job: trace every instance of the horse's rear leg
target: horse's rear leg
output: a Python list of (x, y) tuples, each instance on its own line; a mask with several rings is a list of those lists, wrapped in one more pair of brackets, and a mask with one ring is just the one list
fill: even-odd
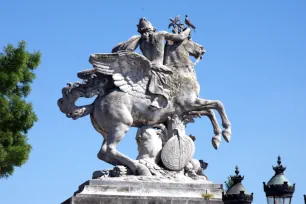
[(104, 139), (103, 143), (99, 152), (98, 152), (97, 156), (99, 159), (104, 161), (110, 164), (115, 166), (117, 165), (121, 165), (121, 163), (115, 159), (108, 156), (107, 153), (107, 141), (108, 140)]
[(231, 133), (231, 125), (230, 121), (229, 121), (223, 105), (220, 101), (216, 100), (209, 100), (198, 98), (197, 97), (195, 104), (196, 107), (208, 109), (213, 109), (217, 110), (220, 115), (222, 121), (222, 125), (225, 129), (222, 132), (222, 134), (225, 140), (228, 142), (230, 141)]
[(103, 142), (99, 152), (98, 152), (97, 156), (99, 159), (108, 163), (115, 166), (117, 165), (121, 165), (121, 163), (115, 159), (108, 156), (107, 153), (107, 132), (103, 130), (103, 129), (99, 127), (94, 119), (93, 115), (92, 114), (90, 115), (91, 121), (96, 131), (100, 133), (103, 137)]
[(134, 160), (119, 152), (116, 148), (117, 145), (123, 137), (124, 137), (130, 126), (121, 123), (120, 125), (114, 125), (112, 130), (109, 130), (107, 137), (107, 146), (106, 153), (110, 158), (120, 162), (121, 164), (126, 166), (132, 170), (135, 174), (145, 175), (147, 176), (151, 175), (150, 171), (144, 166), (138, 163), (138, 161)]

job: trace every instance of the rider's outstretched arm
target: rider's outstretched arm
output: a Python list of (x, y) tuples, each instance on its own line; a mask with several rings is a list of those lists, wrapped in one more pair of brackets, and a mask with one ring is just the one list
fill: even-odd
[(186, 30), (179, 34), (175, 34), (169, 33), (165, 31), (158, 32), (164, 35), (165, 36), (165, 40), (178, 41), (182, 41), (188, 37), (190, 33), (190, 28), (187, 28)]
[(134, 36), (127, 40), (128, 41), (122, 42), (118, 44), (112, 49), (112, 53), (114, 53), (120, 51), (134, 51), (139, 45), (139, 41), (141, 37), (141, 36), (137, 35), (139, 36)]

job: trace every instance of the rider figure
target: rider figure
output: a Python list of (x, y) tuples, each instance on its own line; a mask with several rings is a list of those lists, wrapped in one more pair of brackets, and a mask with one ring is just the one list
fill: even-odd
[(140, 44), (140, 48), (144, 56), (152, 62), (153, 66), (151, 72), (152, 74), (148, 88), (150, 92), (157, 95), (152, 102), (150, 106), (153, 109), (160, 109), (166, 106), (168, 102), (170, 92), (169, 87), (169, 81), (170, 79), (169, 74), (172, 74), (172, 70), (164, 65), (163, 66), (164, 56), (165, 40), (178, 41), (182, 41), (188, 37), (190, 32), (190, 28), (180, 34), (175, 34), (169, 33), (165, 31), (156, 32), (156, 30), (149, 21), (144, 18), (140, 18), (138, 26), (138, 31), (141, 35)]
[(138, 42), (132, 46), (127, 46), (122, 49), (129, 50), (135, 50), (139, 44), (140, 45), (140, 49), (145, 57), (152, 62), (151, 76), (149, 84), (148, 89), (151, 93), (157, 95), (153, 100), (149, 108), (155, 110), (163, 108), (167, 106), (170, 92), (169, 88), (171, 76), (169, 75), (173, 73), (171, 69), (163, 65), (164, 59), (165, 40), (170, 40), (174, 42), (182, 41), (188, 37), (190, 32), (189, 28), (179, 34), (175, 34), (169, 33), (165, 31), (156, 32), (156, 30), (149, 21), (144, 18), (140, 18), (138, 26), (138, 31), (141, 35), (141, 36)]

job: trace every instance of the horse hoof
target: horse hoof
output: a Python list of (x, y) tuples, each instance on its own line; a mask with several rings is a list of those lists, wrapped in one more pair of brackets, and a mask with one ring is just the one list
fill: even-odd
[(152, 176), (152, 175), (148, 168), (145, 166), (141, 164), (140, 163), (137, 167), (136, 172), (135, 171), (136, 175), (145, 176)]
[(212, 144), (215, 149), (219, 149), (218, 148), (221, 142), (221, 136), (219, 135), (217, 135), (213, 137), (212, 140)]
[(232, 136), (231, 131), (230, 129), (226, 129), (222, 131), (223, 138), (224, 138), (226, 142), (229, 142), (231, 138), (231, 134)]

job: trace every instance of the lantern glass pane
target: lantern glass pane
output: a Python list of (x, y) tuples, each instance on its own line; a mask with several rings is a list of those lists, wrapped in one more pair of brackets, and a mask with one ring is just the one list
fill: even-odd
[(267, 197), (267, 203), (270, 204), (274, 204), (274, 197)]
[(282, 198), (276, 197), (275, 200), (275, 204), (285, 204), (285, 199), (287, 198)]
[(291, 204), (291, 197), (287, 197), (286, 199), (285, 197), (285, 201), (284, 204)]

